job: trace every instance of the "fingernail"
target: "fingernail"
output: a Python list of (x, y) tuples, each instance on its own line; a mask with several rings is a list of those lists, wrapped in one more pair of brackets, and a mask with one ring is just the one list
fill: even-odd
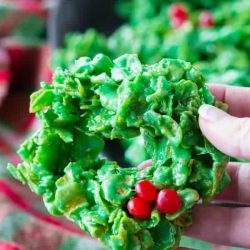
[(217, 121), (221, 119), (227, 115), (225, 112), (213, 106), (207, 104), (203, 104), (198, 110), (200, 117), (208, 121), (213, 122)]

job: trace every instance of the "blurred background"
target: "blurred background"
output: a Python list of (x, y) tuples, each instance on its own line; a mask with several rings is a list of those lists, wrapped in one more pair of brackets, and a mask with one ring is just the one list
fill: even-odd
[[(52, 73), (57, 67), (70, 68), (73, 61), (82, 56), (93, 56), (98, 53), (102, 52), (114, 58), (126, 53), (137, 53), (142, 63), (154, 63), (165, 57), (184, 59), (191, 62), (202, 71), (208, 82), (244, 86), (250, 86), (250, 0), (184, 0), (180, 1), (168, 0), (0, 0), (0, 249), (29, 249), (60, 249), (64, 250), (71, 249), (103, 249), (96, 242), (89, 238), (68, 222), (52, 218), (46, 213), (41, 201), (29, 191), (11, 179), (6, 169), (7, 162), (16, 163), (20, 161), (16, 151), (21, 142), (31, 133), (35, 130), (38, 124), (34, 115), (29, 113), (29, 97), (32, 92), (39, 87), (40, 81), (52, 82)], [(130, 141), (119, 142), (107, 142), (106, 154), (117, 160), (123, 165), (133, 166), (148, 158), (139, 137)], [(183, 237), (181, 245), (203, 250), (210, 249), (218, 250), (239, 249), (212, 245), (205, 242)]]

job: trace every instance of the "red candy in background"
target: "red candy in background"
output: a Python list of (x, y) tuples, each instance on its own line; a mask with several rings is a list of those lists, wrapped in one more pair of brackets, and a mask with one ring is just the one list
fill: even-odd
[(188, 12), (186, 8), (183, 4), (177, 3), (170, 5), (169, 13), (171, 21), (173, 28), (178, 28), (188, 20)]
[(200, 13), (199, 18), (199, 26), (204, 27), (211, 27), (215, 25), (215, 24), (212, 14), (208, 11), (204, 11)]

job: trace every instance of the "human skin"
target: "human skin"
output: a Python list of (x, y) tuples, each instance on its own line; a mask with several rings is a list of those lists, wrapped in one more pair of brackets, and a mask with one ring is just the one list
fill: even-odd
[[(194, 221), (193, 226), (186, 230), (186, 234), (197, 238), (209, 241), (214, 243), (232, 246), (236, 246), (250, 248), (250, 239), (249, 234), (250, 230), (250, 163), (239, 163), (229, 162), (227, 169), (231, 179), (231, 184), (216, 198), (220, 201), (227, 203), (244, 204), (249, 206), (243, 207), (238, 206), (233, 208), (212, 205), (204, 206), (195, 206), (193, 213), (193, 217)], [(206, 105), (201, 106), (199, 113), (199, 123), (201, 131), (216, 148), (228, 155), (250, 161), (250, 88), (234, 87), (212, 84), (208, 86), (216, 99), (227, 103), (229, 107), (228, 114), (214, 107)]]
[[(231, 178), (231, 183), (216, 199), (216, 201), (224, 204), (220, 205), (212, 203), (207, 205), (196, 205), (193, 209), (193, 225), (185, 231), (186, 235), (214, 243), (223, 245), (250, 248), (250, 236), (249, 238), (250, 229), (250, 163), (246, 163), (230, 162), (226, 168)], [(209, 88), (217, 100), (227, 103), (229, 108), (228, 114), (210, 105), (202, 105), (199, 110), (199, 126), (204, 136), (217, 148), (224, 153), (233, 157), (250, 160), (250, 88), (236, 87), (213, 84), (209, 84)], [(151, 165), (150, 160), (141, 164), (139, 167), (141, 169)], [(225, 206), (226, 203), (235, 204), (232, 206)], [(183, 250), (186, 248), (178, 248)]]

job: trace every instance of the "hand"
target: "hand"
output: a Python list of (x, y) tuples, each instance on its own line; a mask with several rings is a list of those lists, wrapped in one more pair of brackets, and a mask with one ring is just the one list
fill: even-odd
[[(196, 205), (193, 209), (193, 225), (185, 231), (186, 235), (217, 244), (250, 248), (250, 167), (250, 163), (239, 163), (229, 162), (227, 170), (231, 178), (231, 184), (215, 199), (220, 202), (235, 204), (233, 207), (220, 206), (213, 204), (205, 205)], [(200, 128), (204, 136), (217, 148), (224, 153), (234, 157), (250, 160), (250, 117), (250, 92), (250, 88), (236, 87), (221, 85), (210, 84), (209, 88), (217, 100), (227, 103), (229, 106), (228, 114), (210, 105), (202, 105), (199, 110), (199, 122)], [(153, 161), (149, 160), (142, 163), (139, 167), (140, 170), (151, 165)], [(249, 205), (244, 207), (239, 204)]]
[[(208, 86), (216, 99), (227, 103), (229, 107), (228, 114), (210, 105), (204, 105), (200, 107), (199, 112), (200, 116), (199, 121), (200, 128), (204, 136), (217, 148), (224, 153), (234, 157), (250, 160), (250, 117), (250, 88), (237, 87), (233, 87), (222, 85), (214, 85), (212, 84)], [(249, 235), (250, 229), (250, 206), (244, 207), (236, 207), (232, 208), (209, 205), (207, 206), (198, 206), (193, 209), (193, 216), (194, 224), (185, 232), (190, 236), (196, 237), (200, 239), (223, 245), (236, 246), (250, 248), (250, 239)], [(230, 162), (227, 169), (231, 179), (231, 184), (216, 198), (220, 201), (250, 205), (250, 163), (236, 163)]]

